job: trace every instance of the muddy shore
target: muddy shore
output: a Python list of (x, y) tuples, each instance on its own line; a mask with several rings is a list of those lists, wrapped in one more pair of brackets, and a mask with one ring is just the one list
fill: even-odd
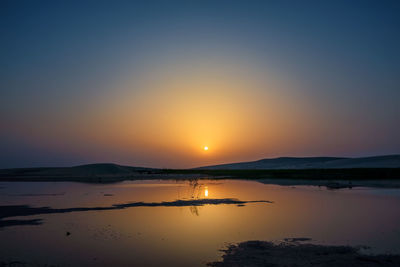
[(311, 244), (305, 244), (300, 241), (306, 241), (307, 239), (289, 239), (279, 243), (275, 243), (264, 241), (249, 241), (240, 243), (235, 245), (231, 245), (224, 251), (222, 261), (212, 262), (206, 265), (216, 267), (238, 267), (277, 266), (275, 267), (292, 266), (304, 267), (313, 266), (327, 267), (340, 266), (370, 267), (379, 266), (400, 266), (400, 255), (369, 255), (361, 254), (359, 248), (347, 246), (327, 246)]

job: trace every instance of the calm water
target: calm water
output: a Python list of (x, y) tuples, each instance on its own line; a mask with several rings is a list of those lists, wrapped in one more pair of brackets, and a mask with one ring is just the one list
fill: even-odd
[(13, 217), (4, 219), (42, 219), (42, 225), (25, 225), (0, 228), (0, 261), (21, 261), (30, 263), (51, 264), (63, 266), (122, 266), (126, 265), (145, 266), (203, 266), (208, 262), (218, 260), (221, 255), (220, 250), (229, 243), (251, 240), (261, 240), (278, 241), (288, 237), (308, 237), (313, 239), (312, 243), (342, 245), (362, 245), (371, 247), (370, 253), (400, 253), (400, 189), (382, 189), (360, 188), (333, 190), (311, 186), (286, 186), (268, 185), (253, 181), (232, 180), (152, 181), (133, 181), (111, 184), (88, 184), (65, 182), (40, 182), (0, 183), (0, 205), (29, 205), (36, 207), (64, 208), (109, 206), (129, 202), (156, 202), (210, 198), (214, 199), (233, 198), (247, 201), (254, 200), (268, 200), (274, 203), (249, 203), (244, 206), (228, 204), (218, 205), (171, 207), (133, 207), (120, 210), (75, 212)]

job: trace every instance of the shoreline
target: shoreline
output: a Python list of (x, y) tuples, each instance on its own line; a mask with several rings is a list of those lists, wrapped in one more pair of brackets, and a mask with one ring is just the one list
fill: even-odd
[(33, 168), (31, 169), (4, 169), (0, 170), (0, 182), (70, 182), (93, 183), (112, 183), (125, 181), (148, 180), (200, 180), (205, 179), (214, 180), (229, 179), (250, 180), (259, 182), (265, 184), (272, 184), (286, 186), (304, 185), (317, 186), (323, 186), (329, 189), (335, 189), (361, 187), (394, 188), (400, 188), (400, 168), (358, 169), (293, 169), (271, 170), (206, 170), (184, 169), (172, 170), (174, 169), (150, 169), (142, 170), (134, 169), (122, 172), (98, 169), (94, 168), (89, 170), (77, 170), (73, 168)]
[(22, 182), (70, 182), (96, 184), (117, 183), (127, 181), (158, 180), (190, 181), (195, 180), (212, 180), (216, 181), (221, 180), (242, 180), (258, 182), (262, 184), (285, 186), (311, 186), (324, 187), (331, 190), (346, 189), (350, 189), (360, 187), (374, 188), (391, 189), (400, 189), (400, 179), (388, 179), (384, 180), (374, 179), (363, 180), (339, 179), (319, 180), (311, 179), (295, 179), (273, 178), (268, 179), (231, 177), (227, 176), (222, 177), (216, 176), (194, 175), (139, 175), (141, 176), (119, 177), (102, 176), (96, 177), (89, 176), (75, 177), (29, 177), (7, 178), (0, 178), (0, 182), (11, 182), (15, 183)]

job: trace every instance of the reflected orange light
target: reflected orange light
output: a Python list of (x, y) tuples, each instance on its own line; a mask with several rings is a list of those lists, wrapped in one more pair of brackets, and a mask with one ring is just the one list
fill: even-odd
[(204, 195), (206, 197), (208, 197), (208, 188), (206, 185)]

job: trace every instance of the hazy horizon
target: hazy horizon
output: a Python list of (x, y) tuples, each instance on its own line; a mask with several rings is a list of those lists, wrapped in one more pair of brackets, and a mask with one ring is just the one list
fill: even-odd
[(307, 1), (307, 5), (298, 2), (274, 1), (117, 1), (1, 1), (0, 6), (1, 59), (0, 86), (0, 168), (51, 166), (71, 166), (89, 163), (108, 162), (133, 166), (176, 168), (186, 168), (285, 156), (302, 157), (314, 156), (357, 157), (400, 154), (400, 50), (400, 1), (335, 1), (329, 2)]

